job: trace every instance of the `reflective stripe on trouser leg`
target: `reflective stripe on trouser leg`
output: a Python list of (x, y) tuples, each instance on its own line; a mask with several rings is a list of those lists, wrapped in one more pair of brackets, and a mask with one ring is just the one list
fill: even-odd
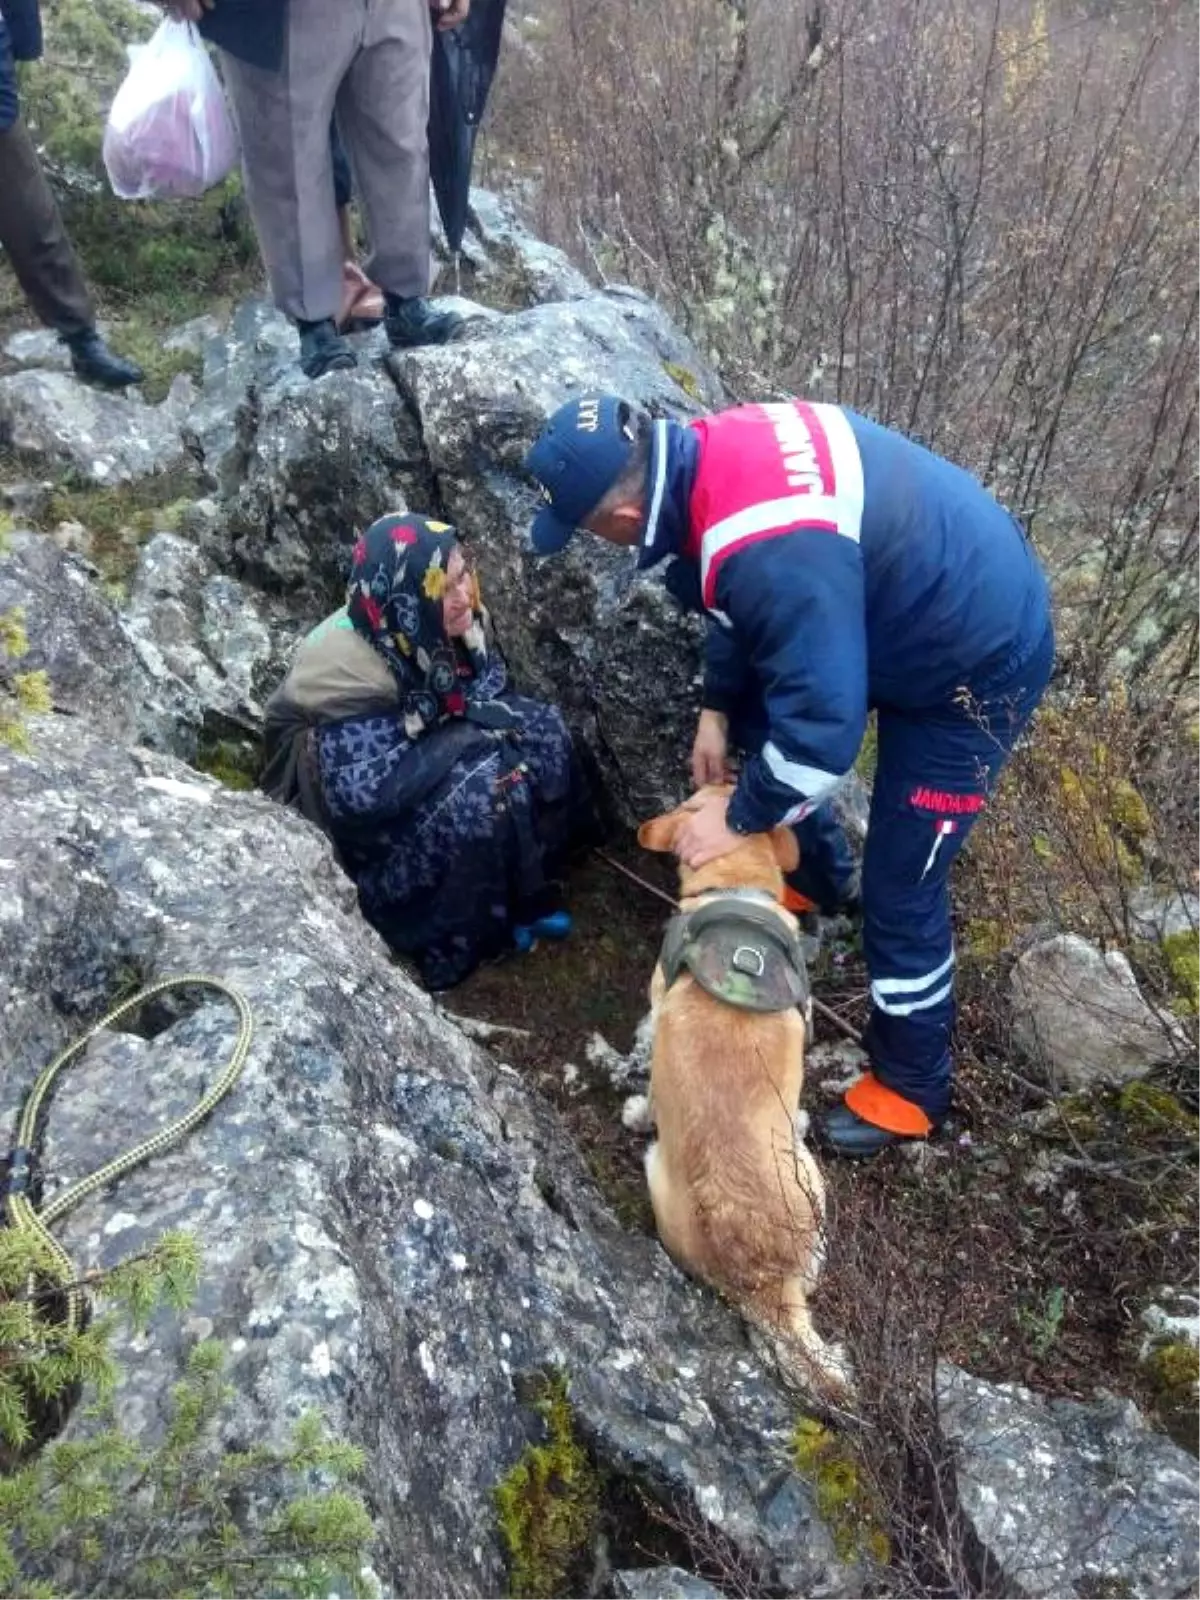
[(976, 805), (990, 778), (986, 758), (994, 753), (969, 726), (928, 725), (880, 712), (879, 755), (863, 872), (864, 949), (870, 974), (872, 1008), (864, 1039), (874, 1072), (882, 1084), (917, 1105), (936, 1123), (949, 1110), (955, 979), (948, 883), (950, 869), (979, 811), (966, 809), (950, 818), (912, 801), (919, 789), (939, 792), (949, 804)]
[(942, 709), (912, 717), (880, 708), (878, 720), (878, 757), (863, 874), (864, 946), (871, 983), (872, 1009), (864, 1038), (875, 1076), (886, 1086), (922, 1108), (936, 1122), (949, 1107), (954, 1001), (954, 971), (948, 879), (951, 867), (1015, 743), (1042, 697), (1053, 666), (1054, 641), (1048, 618), (1040, 618), (1038, 643), (1017, 653), (1022, 662), (973, 703), (960, 695)]

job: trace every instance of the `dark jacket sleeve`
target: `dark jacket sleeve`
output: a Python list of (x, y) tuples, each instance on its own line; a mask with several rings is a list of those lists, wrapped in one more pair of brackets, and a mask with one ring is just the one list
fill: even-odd
[(704, 708), (730, 715), (747, 689), (752, 676), (744, 650), (734, 630), (708, 618), (702, 702)]
[(215, 6), (197, 25), (203, 38), (247, 64), (270, 71), (281, 69), (286, 34), (287, 0), (217, 0)]
[(16, 61), (28, 61), (37, 59), (42, 55), (43, 43), (39, 0), (2, 0), (0, 7), (3, 22), (7, 30), (12, 56)]
[(729, 826), (742, 833), (764, 831), (784, 821), (797, 821), (828, 797), (852, 765), (863, 737), (867, 710), (867, 671), (863, 564), (858, 544), (845, 536), (812, 529), (798, 529), (738, 550), (727, 558), (716, 579), (716, 607), (730, 618), (738, 646), (761, 688), (769, 734), (761, 752), (746, 763), (729, 808)]

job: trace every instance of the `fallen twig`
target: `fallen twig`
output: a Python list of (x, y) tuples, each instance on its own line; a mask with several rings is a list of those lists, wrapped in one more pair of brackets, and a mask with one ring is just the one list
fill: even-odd
[(469, 1037), (484, 1043), (497, 1036), (505, 1036), (527, 1039), (533, 1037), (529, 1030), (506, 1024), (490, 1022), (486, 1020), (443, 1011), (443, 1015)]

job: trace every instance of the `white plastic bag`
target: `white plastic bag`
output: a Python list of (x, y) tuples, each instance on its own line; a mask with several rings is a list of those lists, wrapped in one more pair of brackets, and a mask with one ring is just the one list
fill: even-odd
[(110, 109), (103, 141), (103, 159), (115, 194), (124, 199), (188, 198), (197, 196), (226, 177), (237, 159), (237, 141), (219, 79), (201, 41), (188, 23), (166, 18), (144, 45), (129, 47), (130, 66)]

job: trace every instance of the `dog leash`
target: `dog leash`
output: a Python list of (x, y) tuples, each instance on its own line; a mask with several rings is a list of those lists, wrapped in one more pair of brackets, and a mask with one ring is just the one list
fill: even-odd
[[(679, 910), (678, 902), (664, 891), (655, 886), (602, 850), (596, 848), (593, 853), (606, 865), (670, 907), (674, 912)], [(813, 1010), (861, 1049), (863, 1045), (862, 1035), (827, 1005), (814, 997), (812, 997)]]

